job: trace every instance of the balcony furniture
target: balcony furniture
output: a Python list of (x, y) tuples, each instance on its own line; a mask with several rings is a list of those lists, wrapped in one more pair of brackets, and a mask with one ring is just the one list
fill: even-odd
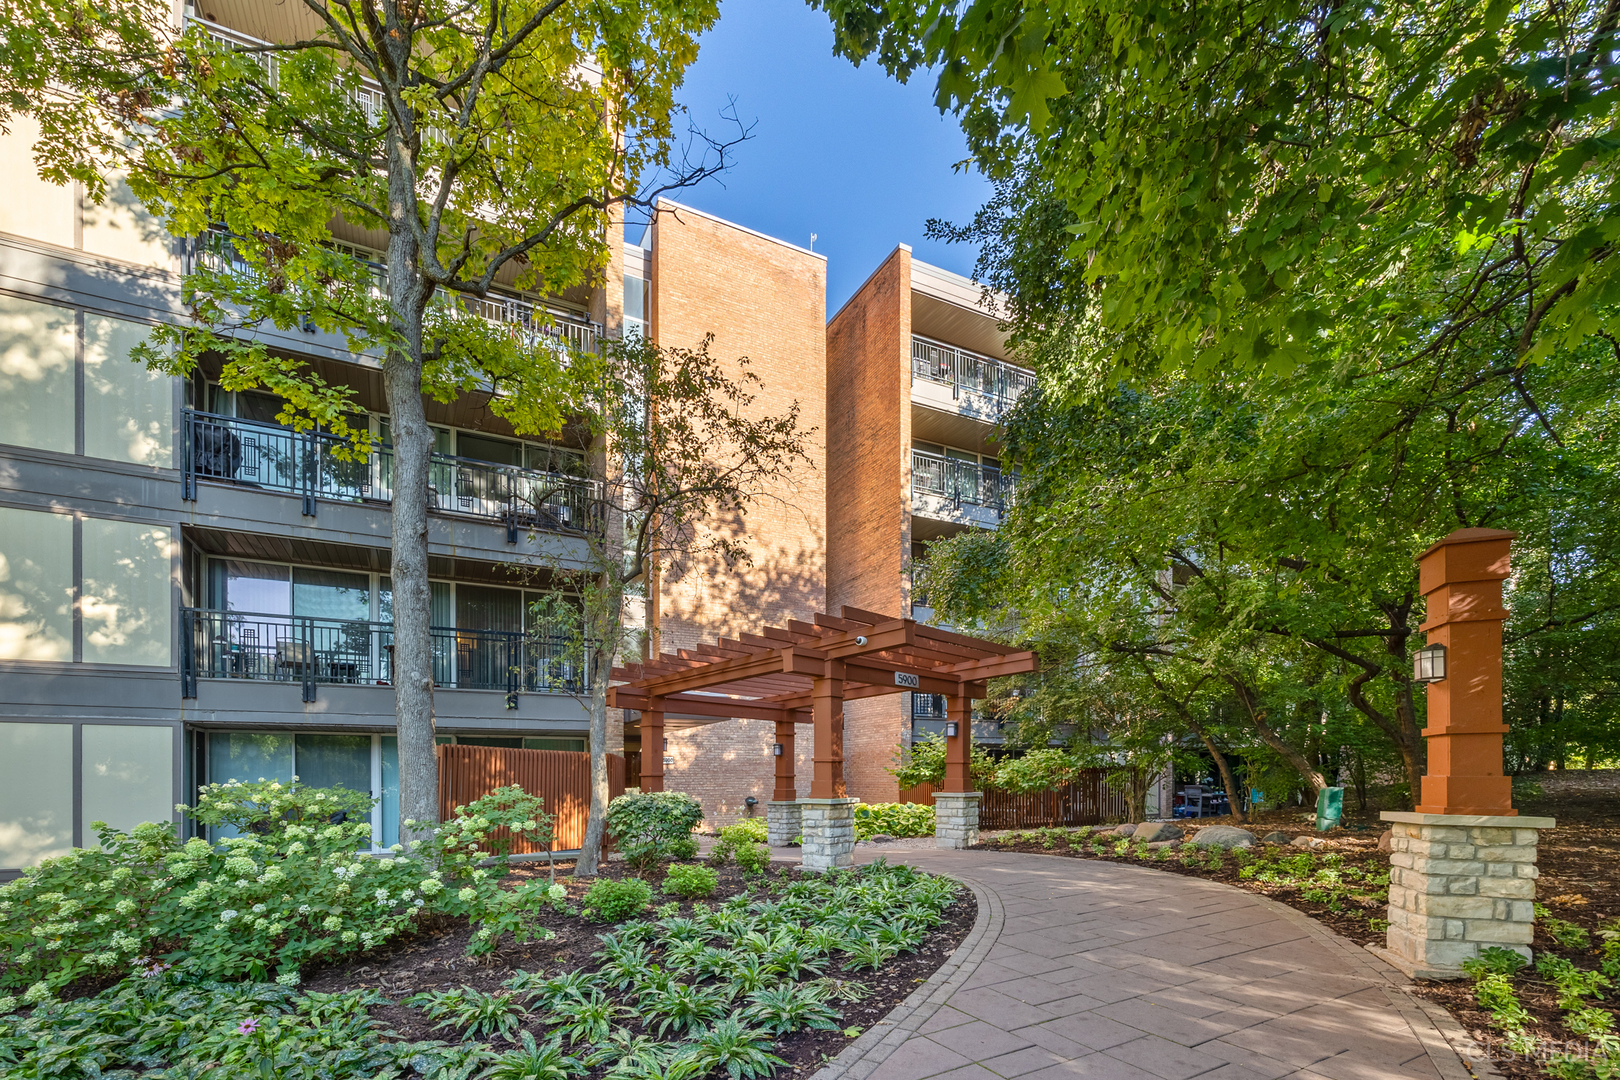
[(1182, 788), (1180, 793), (1183, 808), (1186, 812), (1186, 816), (1192, 816), (1192, 811), (1196, 808), (1198, 818), (1204, 817), (1204, 800), (1206, 796), (1204, 789), (1198, 785), (1187, 785)]

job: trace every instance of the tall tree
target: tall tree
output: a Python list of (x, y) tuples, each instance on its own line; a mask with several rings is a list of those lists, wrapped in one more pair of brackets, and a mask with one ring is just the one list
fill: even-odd
[[(225, 388), (265, 387), (284, 399), (282, 420), (302, 429), (321, 424), (366, 452), (368, 436), (349, 427), (351, 388), (328, 384), (301, 362), (268, 351), (255, 329), (301, 327), (343, 334), (354, 352), (381, 358), (393, 451), (392, 576), (402, 821), (437, 818), (425, 499), (433, 441), (422, 400), (478, 393), (521, 434), (554, 431), (578, 404), (568, 352), (544, 332), (548, 316), (539, 306), (517, 318), (477, 318), (478, 305), (499, 284), (547, 295), (592, 282), (607, 259), (610, 215), (722, 169), (728, 144), (698, 140), (701, 155), (672, 163), (674, 93), (717, 11), (716, 0), (486, 0), (300, 0), (287, 14), (305, 29), (286, 42), (249, 42), (189, 18), (179, 23), (165, 0), (115, 0), (89, 7), (69, 0), (24, 0), (0, 30), (0, 123), (15, 112), (34, 116), (43, 132), (34, 152), (45, 177), (57, 182), (79, 181), (93, 200), (105, 196), (109, 176), (122, 175), (149, 213), (208, 256), (191, 261), (183, 283), (191, 317), (156, 334), (144, 357), (152, 366), (188, 375), (206, 352), (223, 355)], [(374, 262), (335, 242), (340, 224), (387, 234), (386, 252)]]
[[(772, 480), (810, 462), (797, 401), (784, 414), (762, 414), (753, 406), (763, 384), (746, 359), (719, 361), (710, 354), (711, 337), (694, 349), (662, 346), (634, 335), (604, 348), (604, 362), (593, 367), (588, 393), (597, 436), (583, 557), (546, 561), (549, 580), (566, 584), (573, 599), (544, 601), (537, 622), (561, 631), (587, 675), (583, 696), (590, 722), (591, 786), (589, 816), (575, 875), (592, 876), (597, 870), (610, 789), (606, 754), (608, 727), (607, 688), (612, 679), (643, 659), (634, 632), (626, 627), (625, 600), (634, 592), (646, 596), (655, 568), (675, 568), (702, 557), (729, 566), (747, 565), (751, 556), (746, 524), (747, 508), (771, 496)], [(644, 744), (642, 754), (663, 752)]]

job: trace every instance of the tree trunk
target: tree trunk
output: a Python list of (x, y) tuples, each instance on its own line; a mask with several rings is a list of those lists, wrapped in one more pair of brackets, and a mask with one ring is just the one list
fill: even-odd
[(608, 725), (606, 697), (611, 674), (613, 650), (610, 637), (600, 637), (588, 668), (592, 680), (589, 704), (590, 802), (586, 831), (574, 870), (575, 877), (588, 877), (597, 874), (605, 831), (605, 820), (610, 794), (609, 776), (606, 758)]
[(1252, 692), (1241, 680), (1228, 676), (1228, 682), (1233, 686), (1245, 708), (1258, 735), (1265, 744), (1283, 756), (1313, 788), (1313, 794), (1318, 793), (1327, 786), (1325, 779), (1299, 750), (1290, 745), (1272, 730), (1265, 720), (1264, 712), (1256, 707)]
[(426, 831), (404, 828), (405, 821), (438, 822), (438, 781), (435, 745), (430, 590), (428, 579), (427, 498), (433, 435), (426, 421), (421, 394), (423, 363), (423, 314), (431, 288), (420, 273), (416, 237), (405, 215), (415, 212), (416, 201), (409, 164), (397, 138), (391, 137), (390, 200), (397, 216), (391, 222), (387, 256), (390, 299), (404, 348), (389, 351), (382, 367), (393, 451), (392, 549), (390, 570), (394, 627), (392, 678), (395, 692), (399, 766), (401, 840), (407, 842), (422, 838)]
[(1238, 822), (1247, 821), (1242, 806), (1241, 792), (1232, 773), (1228, 760), (1202, 726), (1191, 715), (1190, 711), (1183, 711), (1184, 718), (1203, 743), (1215, 762), (1228, 798), (1231, 816)]

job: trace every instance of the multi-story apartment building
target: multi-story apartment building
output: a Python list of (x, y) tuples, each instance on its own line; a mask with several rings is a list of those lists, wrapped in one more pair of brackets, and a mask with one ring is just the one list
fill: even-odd
[[(290, 777), (374, 792), (373, 842), (391, 845), (399, 831), (389, 574), (392, 488), (386, 411), (377, 357), (353, 354), (332, 334), (259, 330), (271, 350), (305, 361), (330, 382), (353, 387), (379, 447), (366, 461), (341, 461), (328, 437), (279, 425), (275, 398), (220, 388), (218, 362), (183, 380), (154, 374), (128, 357), (156, 324), (184, 319), (179, 275), (197, 259), (228, 266), (235, 255), (229, 235), (173, 238), (142, 216), (126, 187), (98, 206), (35, 175), (28, 124), (18, 119), (0, 150), (0, 536), (0, 874), (95, 841), (91, 822), (181, 821), (175, 809), (203, 782)], [(648, 245), (614, 253), (603, 282), (567, 295), (525, 295), (512, 290), (462, 305), (466, 314), (589, 351), (600, 335), (643, 331), (668, 344), (695, 345), (712, 332), (717, 357), (748, 355), (764, 384), (757, 407), (779, 413), (796, 399), (812, 435), (812, 466), (783, 479), (747, 517), (712, 526), (749, 532), (756, 560), (735, 574), (707, 565), (665, 568), (647, 614), (670, 648), (761, 618), (806, 617), (825, 603), (825, 273), (821, 257), (671, 204), (649, 232)], [(543, 565), (567, 565), (578, 549), (585, 485), (582, 432), (567, 429), (548, 439), (519, 438), (477, 394), (425, 405), (438, 434), (429, 501), (436, 722), (441, 741), (585, 750), (587, 729), (579, 675), (532, 633), (528, 602), (551, 585)], [(769, 746), (730, 722), (669, 734), (673, 772), (695, 749), (731, 764), (691, 780), (719, 816), (770, 783)], [(250, 22), (213, 26), (220, 35), (274, 36), (262, 5), (223, 5)], [(384, 238), (353, 229), (339, 238), (361, 254), (381, 248)]]
[[(888, 616), (906, 616), (932, 623), (933, 613), (913, 588), (913, 571), (933, 541), (971, 528), (998, 528), (1011, 491), (1011, 475), (1004, 473), (993, 436), (996, 423), (1034, 381), (1034, 373), (1009, 361), (998, 320), (986, 306), (982, 288), (965, 277), (913, 260), (909, 246), (897, 247), (827, 324), (828, 447), (828, 604), (833, 611), (843, 604)], [(920, 693), (846, 703), (845, 765), (851, 793), (873, 802), (895, 799), (898, 785), (889, 773), (897, 748), (924, 732), (943, 732), (943, 701)], [(993, 743), (1001, 739), (993, 719), (975, 722), (974, 739)]]

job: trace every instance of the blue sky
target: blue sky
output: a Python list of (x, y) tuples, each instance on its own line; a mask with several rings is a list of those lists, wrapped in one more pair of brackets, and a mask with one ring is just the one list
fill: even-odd
[(806, 247), (816, 232), (815, 250), (828, 256), (828, 315), (833, 314), (895, 244), (910, 243), (917, 259), (970, 275), (977, 252), (964, 245), (943, 245), (924, 240), (924, 221), (932, 216), (964, 222), (989, 195), (989, 187), (976, 172), (952, 173), (951, 165), (967, 157), (964, 139), (953, 118), (941, 116), (932, 103), (933, 77), (924, 73), (902, 87), (870, 61), (858, 69), (832, 52), (833, 35), (826, 15), (797, 0), (722, 0), (720, 22), (704, 38), (680, 96), (696, 125), (719, 132), (724, 129), (718, 113), (732, 96), (743, 122), (757, 121), (751, 139), (738, 148), (736, 167), (719, 179), (677, 196), (677, 200), (756, 230)]

